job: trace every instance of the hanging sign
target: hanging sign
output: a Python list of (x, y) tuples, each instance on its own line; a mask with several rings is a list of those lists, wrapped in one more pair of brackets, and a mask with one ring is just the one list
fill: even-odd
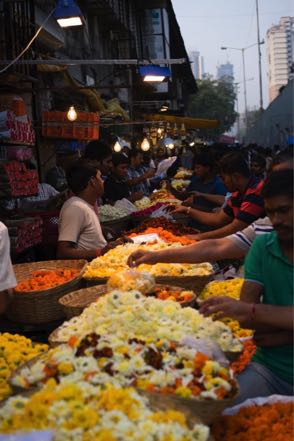
[(32, 122), (30, 118), (27, 113), (25, 104), (21, 97), (16, 96), (12, 98), (11, 104), (11, 108), (0, 112), (0, 141), (21, 144), (31, 145), (35, 144), (35, 132), (32, 126)]

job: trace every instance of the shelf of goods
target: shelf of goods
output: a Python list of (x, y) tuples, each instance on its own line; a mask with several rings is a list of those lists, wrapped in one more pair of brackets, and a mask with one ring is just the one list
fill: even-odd
[(27, 217), (15, 219), (11, 218), (4, 221), (8, 229), (10, 240), (11, 247), (11, 251), (12, 255), (15, 255), (21, 253), (27, 249), (37, 245), (42, 242), (42, 219), (38, 216), (33, 217)]
[(13, 161), (5, 162), (0, 164), (0, 197), (5, 198), (12, 198), (37, 195), (38, 193), (38, 174), (36, 170), (32, 170), (28, 169), (24, 163), (14, 160)]

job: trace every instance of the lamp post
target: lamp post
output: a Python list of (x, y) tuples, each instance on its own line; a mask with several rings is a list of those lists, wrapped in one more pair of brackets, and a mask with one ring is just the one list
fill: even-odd
[(237, 50), (241, 52), (242, 56), (243, 75), (244, 89), (244, 96), (245, 114), (245, 128), (247, 129), (248, 118), (247, 107), (247, 97), (246, 82), (246, 78), (245, 59), (245, 51), (250, 48), (259, 44), (264, 44), (264, 41), (263, 41), (259, 43), (258, 42), (242, 48), (230, 47), (226, 46), (222, 46), (221, 49), (222, 50)]
[[(240, 123), (239, 106), (238, 95), (239, 89), (239, 85), (244, 83), (243, 82), (243, 81), (239, 82), (235, 82), (234, 84), (236, 96), (236, 108), (238, 115), (237, 123), (237, 127), (238, 135), (240, 134)], [(245, 83), (249, 81), (255, 80), (254, 79), (253, 77), (251, 78), (246, 79)]]
[(260, 46), (264, 43), (264, 39), (261, 43), (260, 39), (260, 35), (259, 16), (259, 9), (258, 0), (256, 0), (256, 9), (257, 29), (257, 36), (258, 54), (259, 74), (259, 78), (260, 98), (260, 110), (263, 110), (263, 100), (262, 81), (262, 76), (261, 57), (261, 50)]

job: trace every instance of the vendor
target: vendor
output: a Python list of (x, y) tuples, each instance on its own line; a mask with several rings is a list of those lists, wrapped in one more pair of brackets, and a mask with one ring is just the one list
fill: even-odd
[(88, 143), (85, 148), (84, 155), (83, 159), (91, 161), (97, 161), (97, 166), (100, 171), (104, 180), (108, 176), (111, 170), (112, 164), (112, 151), (110, 146), (106, 143), (102, 141), (94, 140)]
[(101, 176), (101, 172), (92, 162), (80, 161), (69, 170), (67, 174), (67, 179), (69, 187), (75, 196), (67, 200), (61, 209), (59, 221), (59, 233), (57, 251), (58, 258), (65, 259), (92, 259), (98, 256), (107, 244), (102, 232), (99, 219), (96, 213), (95, 206), (97, 199), (102, 196), (104, 184)]
[(8, 305), (9, 301), (10, 290), (15, 287), (17, 283), (13, 270), (11, 262), (10, 253), (10, 241), (7, 227), (0, 221), (0, 314), (4, 313)]
[(229, 317), (239, 321), (241, 327), (255, 330), (254, 338), (257, 345), (257, 350), (252, 360), (238, 379), (240, 391), (236, 404), (249, 398), (270, 396), (274, 394), (285, 395), (293, 395), (293, 170), (281, 170), (272, 174), (264, 186), (263, 194), (267, 213), (273, 225), (275, 231), (257, 238), (250, 249), (245, 262), (245, 281), (241, 292), (240, 301), (227, 297), (213, 297), (205, 301), (201, 305), (200, 311), (206, 315), (216, 314), (216, 318)]
[(183, 213), (188, 215), (193, 219), (201, 224), (212, 226), (214, 230), (196, 235), (195, 239), (200, 240), (224, 237), (239, 231), (243, 229), (258, 219), (264, 217), (264, 211), (263, 200), (261, 193), (263, 186), (263, 181), (251, 175), (248, 165), (242, 155), (238, 153), (231, 153), (224, 156), (221, 161), (220, 166), (221, 175), (224, 183), (227, 188), (232, 194), (225, 206), (219, 211), (215, 213), (207, 213), (203, 211), (182, 205), (174, 209), (174, 213)]
[(141, 191), (132, 193), (131, 192), (130, 188), (126, 180), (128, 173), (129, 163), (129, 159), (125, 155), (121, 153), (114, 153), (112, 156), (112, 170), (109, 177), (106, 178), (104, 188), (104, 198), (108, 203), (113, 203), (124, 198), (128, 199), (133, 202), (142, 198), (145, 194)]

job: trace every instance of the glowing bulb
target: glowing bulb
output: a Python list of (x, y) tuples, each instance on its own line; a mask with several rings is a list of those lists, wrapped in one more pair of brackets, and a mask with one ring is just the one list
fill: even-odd
[(163, 129), (159, 127), (157, 130), (157, 132), (160, 136), (162, 134), (163, 130)]
[(119, 152), (123, 149), (122, 148), (119, 142), (117, 140), (116, 143), (115, 142), (113, 149), (114, 147), (114, 151), (118, 153)]
[(150, 143), (147, 138), (144, 138), (141, 144), (141, 149), (144, 151), (148, 151), (150, 148)]
[(70, 107), (67, 113), (67, 119), (70, 121), (75, 121), (77, 118), (77, 113), (74, 107), (75, 106), (70, 106)]
[(192, 147), (195, 145), (195, 142), (193, 141), (188, 144)]
[(173, 149), (175, 147), (173, 143), (171, 143), (166, 146), (170, 149)]

